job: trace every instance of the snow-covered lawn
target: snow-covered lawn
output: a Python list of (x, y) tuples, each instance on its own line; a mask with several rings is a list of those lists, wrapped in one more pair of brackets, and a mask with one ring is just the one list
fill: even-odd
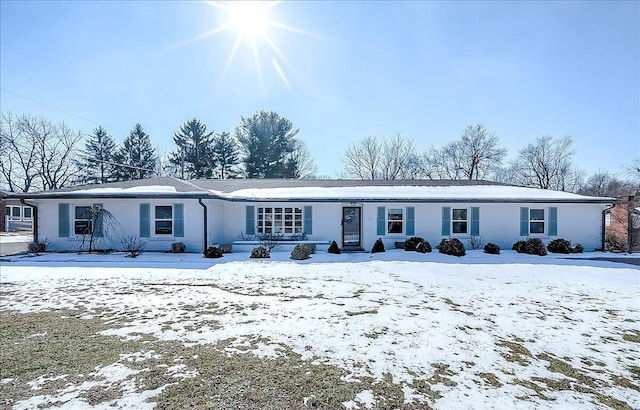
[[(102, 255), (46, 254), (38, 257), (16, 256), (2, 259), (0, 270), (0, 407), (31, 408), (41, 405), (65, 408), (152, 408), (157, 403), (163, 407), (229, 407), (229, 400), (241, 400), (244, 408), (330, 408), (579, 408), (640, 408), (640, 271), (636, 266), (610, 262), (518, 255), (509, 250), (495, 256), (472, 250), (463, 258), (395, 250), (380, 254), (317, 254), (302, 262), (290, 261), (288, 253), (275, 252), (270, 260), (249, 260), (247, 253), (229, 254), (216, 261), (192, 254), (143, 254), (134, 260), (121, 254)], [(61, 358), (42, 357), (34, 364), (36, 356), (61, 354)], [(74, 340), (56, 351), (62, 340)]]

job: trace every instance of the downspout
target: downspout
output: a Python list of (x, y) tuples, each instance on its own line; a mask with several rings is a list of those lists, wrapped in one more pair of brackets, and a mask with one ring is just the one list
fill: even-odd
[(204, 246), (203, 253), (208, 247), (208, 242), (207, 238), (208, 232), (208, 219), (207, 206), (202, 202), (202, 198), (198, 198), (198, 203), (203, 207), (204, 219), (203, 233), (204, 237)]
[(606, 229), (606, 213), (614, 208), (615, 208), (615, 203), (607, 208), (605, 208), (602, 212), (601, 234), (601, 248), (602, 252), (606, 251), (605, 247)]
[(32, 216), (33, 221), (32, 230), (33, 238), (33, 242), (38, 242), (38, 210), (37, 206), (30, 204), (26, 203), (25, 199), (21, 197), (20, 202), (21, 204), (27, 206), (31, 207), (33, 209)]

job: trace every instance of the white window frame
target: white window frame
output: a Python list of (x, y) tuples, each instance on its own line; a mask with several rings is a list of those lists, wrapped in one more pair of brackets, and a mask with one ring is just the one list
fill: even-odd
[[(153, 210), (153, 232), (152, 230), (154, 236), (172, 236), (175, 230), (174, 223), (174, 216), (175, 214), (173, 205), (154, 205)], [(170, 208), (171, 212), (170, 218), (158, 218), (158, 208)], [(170, 232), (162, 232), (158, 233), (158, 222), (170, 222)]]
[[(405, 230), (405, 208), (386, 208), (386, 231), (388, 235), (400, 235), (404, 234)], [(398, 224), (400, 225), (400, 232), (392, 232), (392, 226)], [(392, 211), (394, 215), (398, 215), (397, 211), (399, 211), (400, 219), (391, 219)]]
[(288, 235), (298, 235), (303, 233), (304, 223), (303, 206), (261, 206), (256, 209), (257, 217), (257, 228), (256, 232), (259, 234), (272, 234), (272, 233)]
[[(31, 207), (25, 206), (22, 210), (23, 219), (25, 220), (29, 220), (33, 218), (33, 211)], [(30, 215), (28, 216), (26, 216), (26, 212), (29, 211)]]
[[(72, 231), (74, 236), (79, 236), (90, 235), (92, 231), (92, 215), (91, 211), (92, 205), (73, 205), (73, 216)], [(79, 222), (84, 222), (84, 221), (88, 222), (87, 229), (84, 231), (79, 233), (77, 230), (76, 225)], [(78, 208), (85, 208), (89, 210), (86, 216), (82, 214), (78, 215)]]
[(605, 227), (610, 227), (611, 225), (611, 214), (610, 212), (606, 212), (605, 215)]
[[(470, 208), (455, 208), (451, 207), (451, 213), (450, 217), (451, 221), (450, 231), (452, 236), (470, 236)], [(454, 227), (456, 223), (462, 223), (466, 224), (466, 228), (465, 232), (455, 232)], [(454, 219), (455, 211), (464, 211), (466, 218), (464, 219)]]
[[(547, 208), (529, 208), (528, 229), (529, 235), (533, 235), (544, 236), (547, 231), (547, 218), (548, 212)], [(537, 223), (542, 223), (543, 228), (542, 232), (532, 232), (531, 228), (533, 223), (539, 224)], [(542, 219), (532, 219), (532, 211), (543, 211)]]

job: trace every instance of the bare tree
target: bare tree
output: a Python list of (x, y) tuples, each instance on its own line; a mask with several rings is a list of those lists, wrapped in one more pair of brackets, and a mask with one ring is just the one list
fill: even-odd
[(412, 160), (415, 160), (414, 154), (416, 150), (414, 140), (403, 137), (399, 132), (393, 137), (386, 139), (382, 142), (382, 155), (379, 162), (380, 172), (380, 179), (389, 180), (393, 180), (402, 178), (409, 168)]
[(76, 158), (76, 146), (82, 137), (80, 133), (71, 131), (64, 123), (54, 124), (42, 117), (35, 117), (25, 114), (15, 117), (10, 113), (2, 113), (1, 149), (4, 155), (0, 166), (0, 170), (10, 191), (17, 191), (28, 192), (33, 189), (56, 189), (61, 188), (70, 183), (78, 173)]
[(538, 138), (519, 152), (519, 156), (514, 164), (515, 180), (522, 185), (531, 186), (546, 189), (565, 190), (569, 191), (577, 189), (584, 174), (573, 165), (572, 159), (575, 154), (572, 138), (567, 136), (562, 138), (556, 139), (550, 136), (544, 136)]
[(302, 140), (296, 139), (294, 142), (294, 150), (291, 154), (292, 161), (295, 165), (293, 177), (305, 179), (313, 178), (317, 172), (317, 167), (313, 158), (307, 146)]
[(376, 137), (368, 136), (357, 142), (349, 145), (346, 149), (344, 155), (343, 160), (345, 167), (343, 174), (348, 178), (355, 178), (365, 180), (372, 180), (379, 179), (378, 170), (381, 159), (382, 143)]
[(485, 179), (499, 168), (508, 150), (501, 147), (498, 137), (493, 133), (489, 133), (481, 123), (465, 127), (459, 140), (451, 141), (440, 148), (430, 147), (425, 154), (425, 173), (428, 178), (435, 179), (463, 179), (474, 180)]

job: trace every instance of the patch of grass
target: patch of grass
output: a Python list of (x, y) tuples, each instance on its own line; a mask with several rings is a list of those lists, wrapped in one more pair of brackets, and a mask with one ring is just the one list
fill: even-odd
[(633, 334), (627, 334), (623, 335), (623, 340), (636, 343), (640, 343), (640, 331), (633, 330)]
[(503, 383), (492, 373), (476, 373), (476, 375), (483, 379), (486, 383), (494, 387), (499, 388), (503, 386)]
[(522, 386), (535, 392), (537, 397), (543, 400), (550, 401), (556, 400), (555, 399), (544, 394), (545, 388), (537, 384), (530, 381), (516, 378), (513, 381), (514, 384)]
[(507, 348), (510, 352), (502, 353), (501, 354), (507, 361), (519, 363), (520, 365), (527, 366), (530, 362), (530, 358), (533, 357), (531, 353), (526, 347), (519, 343), (505, 340), (501, 340), (500, 342), (496, 343), (498, 346)]
[(563, 374), (567, 377), (572, 378), (583, 384), (592, 388), (596, 388), (597, 386), (596, 380), (586, 375), (568, 363), (546, 353), (542, 353), (537, 356), (538, 359), (548, 361), (550, 365), (546, 368), (551, 372)]
[(369, 310), (358, 311), (354, 312), (348, 311), (346, 313), (347, 316), (352, 316), (370, 314), (378, 314), (378, 310), (376, 309), (371, 309)]
[(640, 379), (640, 366), (630, 366), (629, 369), (633, 376)]

